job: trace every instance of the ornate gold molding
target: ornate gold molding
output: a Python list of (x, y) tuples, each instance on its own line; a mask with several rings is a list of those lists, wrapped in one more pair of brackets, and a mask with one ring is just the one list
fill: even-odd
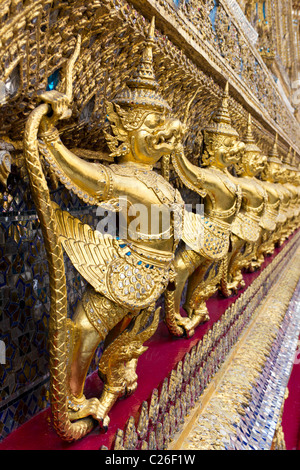
[[(239, 118), (246, 118), (245, 111), (250, 113), (258, 120), (257, 127), (263, 126), (266, 139), (270, 131), (277, 132), (286, 143), (292, 140), (299, 154), (299, 142), (294, 141), (299, 125), (287, 107), (267, 67), (256, 48), (250, 43), (236, 20), (230, 16), (230, 11), (225, 0), (221, 1), (220, 26), (216, 37), (213, 31), (207, 32), (210, 28), (208, 16), (212, 8), (212, 2), (201, 1), (200, 9), (207, 10), (207, 16), (202, 26), (199, 16), (198, 23), (190, 13), (189, 8), (193, 9), (193, 1), (191, 7), (183, 6), (177, 11), (172, 0), (149, 0), (145, 2), (140, 0), (130, 0), (144, 15), (155, 14), (157, 19), (158, 28), (166, 33), (175, 46), (179, 47), (183, 50), (187, 57), (192, 58), (194, 65), (209, 73), (216, 83), (222, 83), (225, 77), (230, 77), (230, 85), (234, 90), (232, 94), (234, 98), (231, 107), (233, 119), (236, 128), (235, 113), (239, 107)], [(247, 77), (241, 76), (240, 71), (235, 70), (234, 58), (235, 54), (234, 49), (235, 45), (231, 41), (230, 35), (225, 35), (230, 22), (234, 27), (234, 33), (239, 37), (235, 41), (243, 44), (243, 52), (242, 59), (247, 70)], [(224, 50), (218, 51), (214, 41), (218, 36)], [(257, 77), (256, 89), (260, 91), (260, 97), (252, 86)], [(269, 100), (271, 96), (274, 100), (271, 106)], [(281, 117), (274, 109), (280, 109)], [(287, 128), (292, 124), (293, 130)], [(256, 72), (254, 67), (258, 67)]]
[[(186, 449), (189, 444), (188, 440), (193, 439), (195, 448), (224, 448), (223, 436), (215, 432), (218, 426), (224, 427), (225, 431), (235, 432), (228, 420), (228, 414), (218, 412), (212, 420), (206, 420), (206, 411), (210, 405), (210, 402), (231, 372), (230, 368), (235, 366), (235, 358), (243, 359), (241, 352), (245, 352), (245, 358), (252, 357), (253, 349), (257, 348), (258, 362), (254, 365), (246, 360), (245, 371), (245, 382), (238, 382), (240, 390), (236, 388), (234, 393), (226, 392), (226, 402), (233, 422), (239, 423), (247, 406), (251, 400), (252, 378), (258, 379), (276, 336), (279, 331), (295, 286), (299, 279), (299, 268), (293, 265), (295, 253), (300, 256), (299, 242), (300, 238), (299, 233), (261, 273), (248, 288), (226, 311), (221, 318), (183, 358), (165, 379), (161, 387), (154, 389), (148, 402), (143, 403), (135, 419), (131, 417), (123, 430), (118, 430), (115, 439), (114, 450), (140, 449), (159, 450), (167, 449), (172, 450)], [(273, 304), (277, 308), (273, 317), (272, 308), (264, 319), (264, 307), (267, 301), (272, 303), (272, 297), (277, 288), (278, 293)], [(199, 419), (204, 438), (199, 440), (197, 431)], [(266, 326), (267, 318), (271, 318), (274, 328), (269, 330)], [(266, 329), (270, 339), (266, 341), (262, 337)], [(278, 409), (278, 430), (280, 427), (280, 405)], [(230, 408), (231, 401), (236, 405), (236, 410)], [(251, 385), (247, 388), (247, 376)], [(281, 289), (279, 293), (278, 286), (281, 282)], [(132, 437), (125, 440), (125, 435)], [(277, 421), (274, 425), (274, 436)], [(289, 357), (293, 356), (292, 349)], [(284, 289), (288, 282), (289, 287)], [(285, 293), (282, 298), (282, 289)], [(240, 402), (236, 402), (237, 396)], [(167, 424), (163, 427), (165, 420)]]
[[(165, 97), (170, 100), (176, 113), (181, 115), (195, 88), (202, 89), (202, 95), (191, 121), (191, 140), (197, 139), (195, 123), (199, 126), (204, 123), (221, 95), (225, 77), (229, 77), (233, 95), (229, 100), (234, 123), (241, 132), (245, 127), (249, 110), (253, 115), (253, 123), (258, 142), (265, 153), (277, 131), (282, 152), (286, 154), (290, 145), (294, 146), (298, 154), (300, 145), (295, 141), (299, 132), (294, 118), (289, 114), (263, 61), (247, 41), (242, 31), (233, 23), (232, 31), (239, 39), (243, 49), (241, 56), (244, 63), (241, 78), (238, 68), (239, 59), (231, 51), (230, 37), (225, 35), (228, 16), (224, 2), (217, 25), (223, 52), (218, 52), (214, 46), (214, 33), (207, 13), (204, 21), (175, 10), (171, 2), (148, 1), (102, 0), (101, 5), (96, 1), (82, 5), (82, 9), (71, 5), (72, 15), (67, 14), (66, 5), (58, 2), (53, 5), (49, 0), (41, 0), (26, 7), (20, 2), (19, 7), (14, 9), (9, 2), (4, 2), (0, 36), (3, 46), (0, 53), (0, 79), (9, 100), (1, 103), (6, 111), (2, 115), (1, 132), (15, 139), (21, 135), (24, 122), (30, 111), (28, 99), (34, 107), (40, 91), (44, 91), (50, 78), (60, 72), (73, 48), (77, 31), (81, 29), (83, 36), (82, 55), (76, 64), (73, 112), (74, 119), (60, 128), (64, 142), (92, 150), (107, 151), (102, 133), (105, 100), (110, 99), (122, 85), (126, 78), (120, 73), (126, 61), (131, 66), (131, 51), (135, 49), (143, 38), (144, 19), (139, 10), (149, 19), (153, 13), (157, 16), (158, 28), (157, 50), (154, 56), (161, 72), (159, 79)], [(203, 0), (199, 7), (203, 13), (210, 12), (212, 4)], [(256, 88), (251, 89), (256, 79), (259, 92), (256, 97)], [(186, 84), (185, 89), (181, 87), (182, 82)], [(130, 5), (137, 5), (137, 10)]]

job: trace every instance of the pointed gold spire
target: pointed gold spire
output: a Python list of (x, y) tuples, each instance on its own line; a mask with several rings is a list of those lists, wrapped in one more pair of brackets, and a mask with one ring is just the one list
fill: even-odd
[(287, 161), (289, 165), (292, 169), (294, 171), (298, 172), (299, 170), (297, 166), (296, 153), (295, 149), (291, 148), (293, 147), (291, 146), (290, 145), (287, 157)]
[(227, 80), (220, 105), (213, 117), (213, 121), (219, 123), (226, 123), (231, 125), (231, 119), (229, 113), (228, 105), (229, 91), (229, 83)]
[(222, 134), (232, 136), (238, 136), (237, 131), (232, 127), (228, 104), (229, 94), (229, 82), (227, 81), (224, 89), (220, 105), (216, 111), (212, 116), (211, 120), (208, 126), (203, 130), (205, 131), (217, 134)]
[(286, 157), (286, 162), (290, 165), (292, 165), (293, 156), (292, 155), (292, 148), (290, 145), (289, 148), (288, 153)]
[(248, 115), (247, 132), (244, 141), (246, 143), (251, 143), (255, 142), (252, 131), (252, 118), (250, 112)]
[(155, 77), (153, 62), (153, 48), (155, 44), (155, 17), (153, 17), (150, 24), (147, 36), (138, 66), (131, 77), (126, 81), (127, 88), (118, 95), (114, 101), (117, 104), (123, 107), (144, 107), (148, 109), (155, 109), (161, 111), (165, 110), (169, 111), (170, 109), (168, 104), (158, 92), (159, 85)]
[(278, 133), (276, 133), (274, 142), (273, 147), (270, 153), (269, 154), (269, 161), (271, 162), (278, 163), (282, 163), (279, 157), (278, 144)]
[(261, 149), (255, 144), (255, 141), (252, 130), (252, 118), (250, 112), (248, 115), (247, 132), (244, 140), (245, 146), (245, 152), (257, 152), (261, 153)]
[(297, 160), (297, 154), (295, 149), (294, 148), (293, 155), (293, 165), (297, 168), (299, 164)]
[(131, 89), (138, 88), (157, 89), (159, 86), (156, 80), (153, 67), (153, 48), (155, 44), (154, 38), (155, 30), (155, 17), (153, 17), (149, 29), (148, 36), (146, 40), (144, 49), (141, 58), (140, 62), (132, 78), (127, 81), (127, 84)]
[(276, 133), (274, 142), (272, 150), (270, 153), (270, 156), (278, 157), (279, 156), (278, 151), (278, 133)]

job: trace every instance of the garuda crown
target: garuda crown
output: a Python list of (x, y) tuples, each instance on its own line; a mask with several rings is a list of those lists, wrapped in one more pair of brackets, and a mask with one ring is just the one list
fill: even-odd
[(158, 92), (159, 85), (155, 77), (153, 63), (153, 48), (155, 44), (154, 36), (155, 34), (155, 19), (153, 16), (150, 26), (148, 34), (138, 66), (132, 76), (126, 81), (126, 88), (117, 95), (112, 102), (107, 103), (107, 113), (114, 135), (113, 137), (105, 131), (105, 136), (113, 157), (119, 157), (128, 153), (129, 147), (128, 132), (134, 131), (140, 127), (144, 119), (149, 112), (169, 113), (171, 110), (170, 106)]
[(219, 134), (227, 136), (237, 137), (239, 136), (236, 130), (232, 127), (231, 120), (228, 107), (229, 89), (229, 83), (227, 82), (224, 90), (221, 102), (219, 107), (213, 115), (208, 126), (204, 128), (204, 134), (208, 133)]

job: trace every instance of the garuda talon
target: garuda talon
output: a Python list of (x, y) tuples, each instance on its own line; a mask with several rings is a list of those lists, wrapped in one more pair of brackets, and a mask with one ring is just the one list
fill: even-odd
[[(62, 439), (69, 441), (81, 438), (93, 428), (95, 419), (105, 428), (109, 425), (109, 412), (118, 398), (134, 391), (137, 385), (136, 367), (138, 358), (147, 349), (142, 345), (156, 330), (159, 319), (159, 310), (154, 306), (174, 275), (174, 254), (181, 235), (184, 206), (180, 193), (152, 168), (162, 158), (180, 148), (184, 129), (180, 121), (169, 116), (170, 107), (159, 94), (153, 68), (154, 24), (153, 19), (138, 67), (127, 83), (127, 87), (106, 108), (113, 133), (105, 135), (112, 155), (118, 159), (116, 164), (104, 165), (83, 160), (65, 147), (55, 126), (59, 119), (69, 118), (72, 92), (72, 69), (79, 53), (80, 40), (68, 65), (66, 76), (66, 94), (53, 91), (44, 93), (41, 97), (42, 103), (31, 114), (27, 122), (24, 141), (26, 161), (34, 199), (41, 224), (48, 259), (51, 295), (50, 328), (50, 352), (51, 400), (54, 427)], [(101, 206), (117, 212), (121, 222), (128, 227), (127, 236), (121, 239), (108, 233), (101, 233), (61, 209), (51, 201), (39, 156), (40, 151), (61, 182), (87, 204)], [(67, 296), (63, 249), (88, 285), (72, 320), (67, 318)], [(105, 385), (99, 398), (87, 399), (84, 395), (84, 385), (91, 361), (98, 345), (105, 340), (104, 349), (99, 365), (99, 373)], [(150, 213), (153, 207), (158, 208), (164, 221), (169, 220), (169, 227), (161, 227)], [(135, 212), (144, 208), (146, 215), (137, 225)]]
[[(296, 229), (298, 225), (299, 207), (299, 183), (297, 179), (298, 171), (297, 167), (292, 164), (284, 164), (285, 172), (285, 181), (284, 185), (290, 192), (292, 196), (290, 203), (289, 213), (290, 213), (289, 221), (288, 225), (286, 229), (286, 236), (289, 237)], [(287, 158), (288, 161), (291, 161), (292, 157), (291, 156), (291, 150), (290, 148)]]

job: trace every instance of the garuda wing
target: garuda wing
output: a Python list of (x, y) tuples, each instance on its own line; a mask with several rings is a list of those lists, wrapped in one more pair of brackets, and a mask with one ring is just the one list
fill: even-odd
[(182, 238), (188, 248), (194, 251), (208, 259), (217, 260), (221, 259), (227, 254), (229, 247), (229, 229), (221, 226), (217, 222), (210, 219), (204, 215), (185, 211), (184, 216), (184, 226)]
[(172, 253), (169, 258), (164, 258), (162, 262), (154, 264), (141, 253), (134, 249), (132, 245), (126, 241), (120, 240), (108, 234), (104, 234), (92, 228), (67, 212), (60, 209), (57, 205), (53, 203), (61, 242), (64, 249), (74, 266), (82, 276), (97, 292), (102, 294), (118, 304), (133, 311), (138, 311), (149, 306), (157, 300), (168, 284), (173, 258)]

